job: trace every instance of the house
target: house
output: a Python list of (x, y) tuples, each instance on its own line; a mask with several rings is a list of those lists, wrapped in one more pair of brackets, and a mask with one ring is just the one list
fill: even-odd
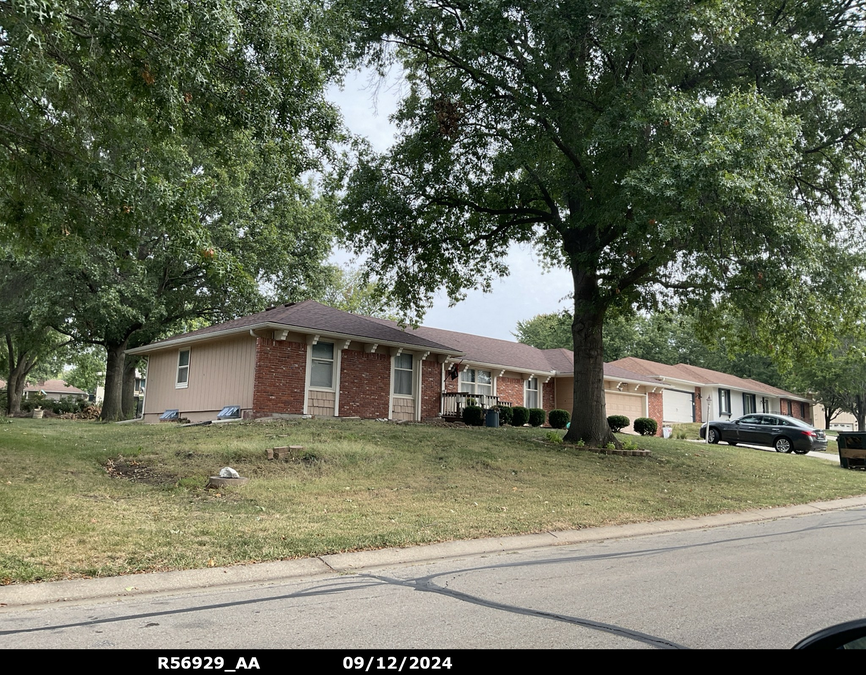
[(811, 400), (751, 379), (747, 379), (708, 369), (685, 364), (669, 365), (632, 357), (616, 360), (613, 364), (655, 379), (668, 387), (663, 392), (663, 417), (665, 424), (710, 421), (720, 419), (730, 419), (754, 412), (780, 413), (813, 423), (813, 404)]
[[(33, 384), (26, 385), (23, 392), (23, 399), (40, 394), (44, 395), (46, 399), (55, 400), (59, 400), (66, 397), (71, 397), (76, 399), (83, 398), (87, 398), (87, 393), (80, 389), (66, 384), (63, 380), (55, 379), (50, 379)], [(0, 379), (0, 392), (6, 389), (6, 383)]]
[[(155, 422), (165, 415), (197, 421), (212, 419), (229, 409), (235, 416), (300, 415), (373, 418), (412, 421), (441, 417), (456, 417), (470, 397), (486, 407), (501, 405), (571, 409), (573, 386), (573, 354), (568, 350), (540, 350), (524, 344), (434, 328), (402, 329), (391, 321), (353, 315), (310, 301), (275, 306), (263, 312), (163, 340), (128, 352), (148, 356), (148, 379), (143, 415), (146, 422)], [(604, 366), (608, 414), (625, 414), (630, 418), (653, 415), (661, 423), (663, 382), (612, 364)]]

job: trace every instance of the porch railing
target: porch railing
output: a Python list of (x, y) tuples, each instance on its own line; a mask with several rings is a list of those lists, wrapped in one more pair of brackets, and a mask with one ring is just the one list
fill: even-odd
[(496, 407), (511, 407), (511, 403), (506, 401), (501, 401), (499, 397), (494, 395), (476, 394), (461, 392), (442, 392), (442, 417), (453, 417), (462, 418), (462, 409), (469, 405), (476, 405), (484, 409)]

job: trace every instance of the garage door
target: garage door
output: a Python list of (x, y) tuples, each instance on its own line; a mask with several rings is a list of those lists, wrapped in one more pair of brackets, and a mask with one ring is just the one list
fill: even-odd
[[(637, 418), (645, 416), (645, 395), (634, 395), (609, 392), (605, 392), (606, 413), (608, 416), (613, 415), (624, 415), (632, 422)], [(634, 432), (631, 424), (622, 431)]]
[(664, 390), (663, 395), (663, 421), (673, 423), (688, 423), (694, 421), (694, 394), (690, 392), (677, 391), (673, 390)]

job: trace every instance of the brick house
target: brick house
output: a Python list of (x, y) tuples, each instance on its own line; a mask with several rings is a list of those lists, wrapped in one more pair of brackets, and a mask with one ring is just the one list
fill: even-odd
[[(402, 329), (394, 322), (349, 314), (310, 300), (272, 308), (263, 312), (177, 336), (128, 351), (149, 358), (143, 415), (146, 422), (156, 422), (167, 411), (176, 411), (176, 415), (193, 421), (214, 420), (223, 408), (232, 407), (238, 416), (300, 415), (373, 418), (413, 421), (457, 415), (470, 398), (483, 406), (510, 405), (571, 410), (573, 397), (573, 353), (566, 349), (540, 350), (525, 344), (432, 328)], [(661, 426), (662, 382), (608, 363), (605, 367), (605, 388), (608, 414), (625, 414), (631, 420), (643, 416), (655, 417)]]
[(663, 419), (666, 424), (689, 422), (702, 422), (723, 419), (731, 419), (755, 412), (778, 413), (794, 417), (813, 425), (814, 409), (811, 400), (752, 379), (743, 378), (713, 370), (685, 364), (668, 365), (628, 356), (611, 364), (655, 379), (667, 386), (663, 393)]

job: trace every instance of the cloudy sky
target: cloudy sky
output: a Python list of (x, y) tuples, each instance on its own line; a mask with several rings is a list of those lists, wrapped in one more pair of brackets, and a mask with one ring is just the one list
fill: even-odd
[[(445, 294), (440, 292), (423, 322), (427, 326), (511, 340), (518, 321), (529, 319), (538, 314), (558, 311), (569, 306), (570, 301), (563, 298), (573, 289), (570, 273), (563, 269), (544, 273), (534, 252), (526, 248), (513, 246), (508, 259), (511, 275), (494, 282), (492, 293), (486, 294), (479, 291), (469, 291), (466, 300), (450, 308)], [(385, 151), (392, 143), (395, 131), (388, 118), (395, 110), (400, 91), (400, 82), (396, 77), (382, 83), (364, 73), (348, 77), (343, 91), (332, 89), (330, 98), (341, 106), (346, 123), (353, 132), (367, 137), (377, 151)], [(345, 264), (352, 258), (347, 253), (336, 251), (332, 259), (339, 264)]]

